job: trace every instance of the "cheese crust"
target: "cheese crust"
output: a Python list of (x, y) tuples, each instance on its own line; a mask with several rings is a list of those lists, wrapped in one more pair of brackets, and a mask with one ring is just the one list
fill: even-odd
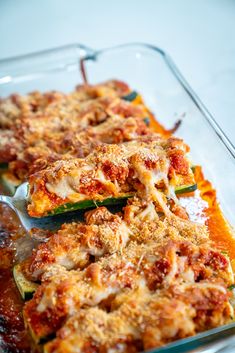
[(84, 221), (65, 224), (55, 232), (45, 232), (34, 229), (32, 233), (39, 238), (43, 235), (45, 239), (20, 266), (27, 280), (39, 283), (32, 299), (25, 303), (23, 313), (25, 324), (36, 343), (49, 342), (44, 345), (44, 353), (133, 353), (162, 346), (169, 343), (230, 322), (234, 316), (229, 287), (235, 282), (229, 257), (221, 251), (217, 243), (211, 240), (206, 223), (210, 199), (202, 200), (199, 194), (189, 193), (180, 202), (176, 188), (184, 189), (196, 183), (188, 156), (189, 148), (182, 140), (173, 136), (159, 124), (155, 123), (155, 130), (149, 125), (152, 115), (139, 94), (133, 94), (129, 86), (121, 81), (112, 80), (98, 85), (81, 85), (68, 94), (53, 91), (46, 93), (34, 92), (25, 96), (15, 95), (0, 100), (0, 161), (9, 163), (8, 172), (20, 181), (29, 180), (30, 192), (28, 211), (31, 216), (40, 217), (53, 213), (57, 208), (91, 200), (95, 202), (113, 198), (129, 197), (124, 207), (115, 215), (105, 207), (98, 207), (85, 213)]
[(44, 168), (53, 161), (75, 157), (83, 157), (90, 153), (94, 147), (102, 143), (118, 143), (131, 140), (150, 132), (145, 122), (151, 115), (139, 97), (130, 103), (121, 98), (130, 92), (130, 88), (122, 82), (113, 80), (94, 86), (85, 85), (68, 94), (57, 92), (51, 92), (43, 94), (39, 92), (34, 92), (25, 96), (16, 95), (0, 100), (0, 162), (8, 162), (11, 170), (22, 180), (34, 171)]
[(51, 165), (47, 168), (31, 175), (29, 180), (30, 188), (30, 201), (28, 209), (30, 215), (36, 217), (44, 216), (57, 207), (69, 203), (74, 203), (86, 200), (94, 200), (99, 201), (112, 197), (119, 198), (136, 192), (151, 198), (153, 192), (149, 189), (161, 189), (167, 196), (175, 198), (174, 187), (195, 183), (193, 173), (186, 155), (187, 148), (183, 141), (171, 138), (167, 140), (154, 134), (150, 141), (142, 140), (136, 140), (117, 145), (118, 144), (103, 145), (95, 148), (86, 158), (78, 159), (60, 160)]

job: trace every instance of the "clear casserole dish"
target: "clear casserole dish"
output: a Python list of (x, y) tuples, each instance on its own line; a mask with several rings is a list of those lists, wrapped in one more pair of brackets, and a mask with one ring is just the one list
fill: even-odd
[[(234, 202), (235, 178), (234, 180), (235, 168), (234, 158), (235, 154), (235, 149), (213, 118), (194, 93), (180, 73), (170, 58), (165, 52), (158, 48), (143, 44), (128, 44), (122, 46), (96, 51), (81, 45), (72, 45), (42, 52), (4, 60), (0, 60), (0, 93), (2, 97), (16, 92), (22, 94), (35, 90), (46, 91), (53, 89), (68, 92), (83, 81), (80, 65), (81, 58), (85, 66), (89, 83), (95, 83), (115, 78), (125, 81), (137, 90), (142, 93), (145, 101), (160, 122), (167, 128), (171, 128), (177, 120), (181, 119), (182, 123), (177, 131), (176, 135), (183, 138), (190, 146), (192, 159), (195, 164), (202, 165), (206, 178), (213, 182), (224, 214), (230, 224), (235, 224)], [(235, 324), (232, 324), (199, 334), (191, 338), (183, 339), (159, 349), (155, 349), (151, 352), (185, 352), (217, 339), (221, 339), (235, 331)]]

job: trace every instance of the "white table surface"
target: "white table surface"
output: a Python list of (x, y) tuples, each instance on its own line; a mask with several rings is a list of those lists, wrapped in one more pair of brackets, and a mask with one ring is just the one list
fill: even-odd
[(145, 42), (160, 46), (170, 54), (185, 77), (230, 139), (235, 145), (235, 1), (231, 0), (154, 0), (122, 0), (116, 1), (104, 0), (0, 0), (0, 59), (7, 57), (76, 42), (82, 43), (95, 48), (136, 41)]

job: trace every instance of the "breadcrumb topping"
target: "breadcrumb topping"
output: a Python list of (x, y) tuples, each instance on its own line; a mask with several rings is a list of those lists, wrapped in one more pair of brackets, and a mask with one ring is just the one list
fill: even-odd
[(227, 288), (234, 283), (233, 273), (228, 256), (220, 252), (210, 238), (205, 222), (204, 209), (208, 206), (197, 193), (178, 199), (176, 191), (195, 186), (195, 178), (187, 155), (189, 148), (183, 140), (173, 137), (159, 125), (156, 133), (148, 124), (152, 116), (139, 94), (133, 94), (134, 99), (128, 102), (132, 90), (122, 81), (113, 80), (97, 85), (81, 85), (68, 95), (55, 91), (46, 93), (34, 92), (25, 96), (15, 95), (0, 100), (0, 161), (9, 163), (8, 171), (21, 181), (30, 179), (30, 203), (28, 207), (31, 216), (41, 217), (60, 206), (90, 200), (103, 200), (109, 197), (131, 196), (121, 211), (113, 215), (106, 207), (98, 207), (85, 213), (83, 222), (65, 224), (55, 232), (47, 232), (47, 241), (38, 245), (21, 265), (26, 278), (40, 283), (32, 299), (24, 304), (24, 322), (37, 343), (48, 341), (44, 346), (44, 353), (117, 353), (138, 352), (160, 346), (230, 322), (233, 318), (233, 309), (230, 303), (231, 292)]

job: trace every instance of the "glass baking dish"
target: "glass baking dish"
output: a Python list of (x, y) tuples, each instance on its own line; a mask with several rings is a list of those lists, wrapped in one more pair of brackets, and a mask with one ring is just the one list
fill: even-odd
[[(128, 44), (97, 51), (77, 44), (67, 46), (14, 58), (0, 60), (0, 96), (3, 97), (13, 93), (23, 94), (33, 90), (47, 91), (52, 89), (67, 92), (83, 82), (83, 78), (80, 68), (81, 58), (84, 64), (89, 83), (95, 83), (114, 78), (125, 81), (132, 87), (143, 95), (146, 103), (154, 113), (158, 120), (167, 128), (172, 128), (177, 120), (181, 119), (182, 123), (177, 131), (176, 135), (181, 137), (191, 146), (191, 154), (194, 164), (202, 165), (205, 176), (214, 184), (224, 215), (231, 224), (235, 224), (235, 210), (234, 206), (235, 192), (235, 151), (234, 147), (208, 111), (195, 94), (183, 77), (169, 56), (161, 49), (145, 44)], [(150, 351), (168, 353), (185, 352), (215, 340), (221, 339), (235, 332), (235, 323), (211, 330), (186, 339), (176, 341), (162, 348)]]

